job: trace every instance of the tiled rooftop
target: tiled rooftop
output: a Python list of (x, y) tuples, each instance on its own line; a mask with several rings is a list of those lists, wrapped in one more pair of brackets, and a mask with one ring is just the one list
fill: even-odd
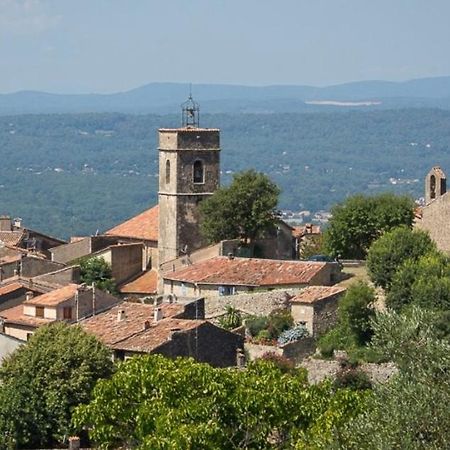
[(23, 285), (20, 283), (15, 281), (15, 282), (10, 283), (2, 286), (0, 286), (0, 296), (3, 295), (10, 293), (23, 288)]
[(294, 297), (290, 299), (290, 303), (314, 303), (320, 301), (337, 294), (344, 293), (346, 290), (346, 288), (339, 286), (310, 286), (305, 288), (299, 293)]
[(6, 323), (14, 324), (25, 325), (36, 327), (50, 323), (54, 321), (54, 319), (50, 319), (40, 318), (32, 316), (28, 316), (23, 314), (23, 303), (14, 307), (1, 311), (0, 312), (0, 317), (4, 319)]
[(157, 271), (153, 269), (142, 273), (131, 281), (127, 283), (122, 285), (119, 289), (120, 292), (124, 294), (155, 294), (157, 291), (158, 276)]
[(0, 231), (0, 242), (2, 242), (5, 244), (13, 246), (17, 246), (21, 241), (25, 234), (25, 230), (21, 230), (17, 231)]
[(150, 352), (171, 339), (172, 333), (175, 331), (181, 332), (191, 330), (203, 325), (207, 321), (201, 320), (192, 320), (167, 318), (156, 322), (151, 323), (149, 328), (141, 331), (125, 339), (120, 341), (113, 345), (114, 349), (119, 350), (139, 352)]
[[(81, 321), (80, 324), (85, 330), (97, 336), (101, 341), (110, 346), (131, 336), (144, 330), (144, 324), (148, 321), (150, 325), (155, 324), (154, 319), (154, 306), (140, 303), (123, 302), (118, 305), (100, 314)], [(159, 305), (163, 315), (161, 321), (166, 318), (172, 318), (184, 312), (184, 306), (176, 303)], [(119, 312), (124, 310), (124, 318), (118, 321)]]
[(267, 286), (284, 285), (307, 284), (327, 265), (323, 262), (314, 262), (243, 258), (216, 257), (205, 261), (194, 264), (186, 268), (173, 272), (164, 273), (164, 279), (192, 283), (255, 286)]
[(61, 303), (73, 297), (77, 291), (79, 286), (76, 284), (68, 284), (68, 285), (38, 296), (26, 301), (25, 304), (28, 304), (44, 306), (56, 306)]
[(136, 238), (145, 240), (158, 241), (159, 225), (159, 206), (157, 205), (120, 224), (105, 232), (106, 235), (111, 235), (123, 237)]
[(300, 238), (306, 235), (319, 234), (321, 233), (321, 229), (320, 225), (310, 224), (306, 224), (308, 225), (298, 226), (294, 226), (293, 229), (292, 233), (293, 237), (298, 238)]

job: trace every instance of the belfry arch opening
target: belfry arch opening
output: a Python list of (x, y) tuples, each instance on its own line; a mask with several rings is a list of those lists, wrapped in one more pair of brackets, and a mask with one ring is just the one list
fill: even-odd
[(170, 183), (170, 160), (166, 160), (165, 173), (165, 183), (168, 184)]
[(436, 179), (435, 175), (431, 175), (430, 178), (430, 197), (431, 199), (435, 199), (436, 197)]

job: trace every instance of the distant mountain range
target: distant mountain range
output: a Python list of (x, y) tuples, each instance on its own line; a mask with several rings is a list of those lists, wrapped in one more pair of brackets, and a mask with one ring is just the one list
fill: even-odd
[[(330, 111), (356, 109), (385, 109), (409, 107), (435, 107), (450, 109), (450, 76), (445, 77), (425, 78), (401, 82), (375, 81), (362, 81), (324, 87), (302, 86), (265, 86), (261, 87), (233, 85), (205, 84), (193, 85), (194, 98), (201, 104), (202, 111), (210, 113), (262, 113)], [(0, 95), (0, 114), (56, 113), (113, 112), (136, 113), (154, 113), (163, 114), (177, 112), (180, 104), (188, 95), (190, 85), (181, 83), (152, 83), (129, 91), (111, 94), (86, 94), (76, 95), (56, 94), (34, 91), (24, 91)]]

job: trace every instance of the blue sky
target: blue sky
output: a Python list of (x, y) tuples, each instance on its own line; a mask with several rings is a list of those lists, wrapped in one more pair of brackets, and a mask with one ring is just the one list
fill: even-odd
[(325, 85), (367, 79), (400, 80), (432, 76), (450, 75), (450, 0), (152, 0), (0, 0), (0, 93), (27, 89), (71, 93), (88, 92), (112, 92), (126, 90), (154, 81), (259, 85), (278, 84), (300, 84)]

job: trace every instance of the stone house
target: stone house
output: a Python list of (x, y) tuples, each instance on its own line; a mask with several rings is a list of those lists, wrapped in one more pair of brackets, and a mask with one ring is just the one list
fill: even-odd
[(83, 286), (75, 284), (69, 284), (41, 295), (35, 296), (30, 292), (28, 296), (24, 302), (10, 308), (0, 311), (0, 331), (6, 334), (22, 340), (27, 340), (30, 335), (40, 326), (51, 323), (55, 321), (65, 321), (69, 323), (73, 323), (77, 322), (83, 318), (103, 311), (110, 308), (118, 303), (118, 299), (111, 295), (98, 289)]
[(164, 291), (165, 295), (171, 293), (183, 296), (187, 295), (192, 296), (200, 295), (210, 297), (225, 295), (232, 295), (237, 293), (288, 288), (297, 288), (312, 285), (330, 285), (337, 281), (340, 273), (339, 265), (335, 263), (279, 260), (250, 258), (216, 257), (172, 272), (162, 273)]
[(192, 357), (201, 362), (205, 362), (218, 367), (236, 366), (237, 351), (243, 348), (243, 337), (218, 327), (204, 320), (204, 306), (203, 299), (198, 299), (185, 305), (178, 303), (164, 303), (157, 305), (151, 305), (139, 303), (124, 302), (101, 314), (89, 318), (79, 323), (86, 331), (95, 335), (104, 343), (113, 350), (115, 358), (122, 359), (139, 354), (145, 354), (158, 353), (172, 358), (177, 357)]
[(301, 226), (294, 226), (292, 230), (292, 235), (294, 239), (295, 254), (295, 258), (300, 259), (304, 258), (304, 251), (305, 247), (309, 244), (313, 244), (322, 234), (320, 225), (318, 225), (309, 223)]
[(439, 250), (450, 254), (450, 194), (447, 190), (446, 175), (440, 167), (437, 166), (432, 168), (425, 178), (425, 206), (422, 207), (420, 212), (416, 216), (415, 227), (427, 231), (435, 242)]
[(346, 289), (341, 286), (309, 286), (301, 291), (289, 300), (292, 316), (295, 323), (301, 323), (305, 325), (311, 336), (315, 338), (326, 332), (330, 328), (336, 324), (337, 320), (338, 300), (345, 293)]
[(123, 298), (138, 298), (156, 294), (158, 286), (158, 273), (156, 269), (151, 269), (144, 272), (138, 274), (137, 276), (118, 286), (118, 290)]
[(49, 249), (58, 245), (65, 244), (63, 240), (49, 236), (45, 234), (22, 226), (21, 219), (11, 219), (11, 217), (2, 215), (4, 216), (0, 216), (0, 243), (19, 248), (24, 249), (30, 252), (40, 254), (46, 258), (50, 258), (50, 254)]

